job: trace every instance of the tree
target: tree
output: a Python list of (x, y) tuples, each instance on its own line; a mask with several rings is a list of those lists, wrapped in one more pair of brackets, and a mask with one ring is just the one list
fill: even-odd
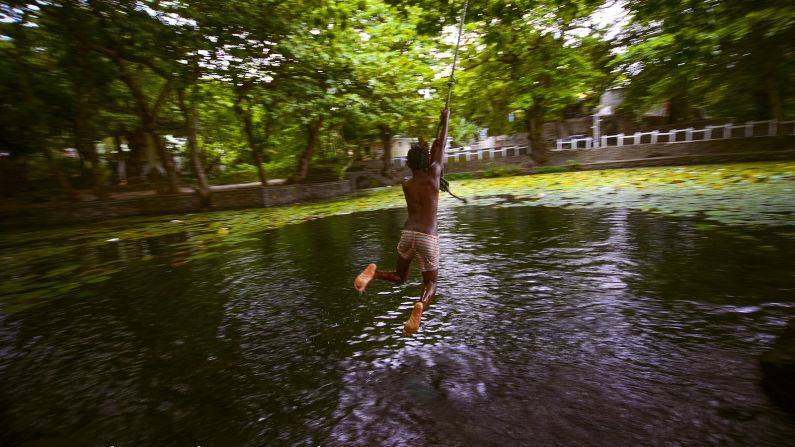
[(50, 140), (53, 135), (68, 131), (69, 123), (64, 118), (71, 98), (63, 87), (65, 74), (58, 68), (57, 60), (41, 49), (49, 36), (39, 26), (31, 26), (41, 20), (40, 9), (23, 4), (3, 6), (2, 35), (9, 37), (0, 47), (0, 73), (2, 77), (0, 106), (4, 113), (0, 114), (0, 144), (15, 158), (20, 159), (38, 152), (44, 155), (46, 162), (58, 184), (68, 197), (74, 199), (75, 194), (67, 175), (50, 147)]
[[(135, 110), (140, 120), (142, 129), (149, 139), (148, 143), (154, 146), (166, 175), (166, 192), (175, 194), (179, 189), (179, 182), (173, 159), (167, 149), (159, 131), (158, 118), (173, 92), (174, 84), (174, 72), (169, 65), (177, 63), (181, 55), (178, 46), (163, 46), (159, 42), (167, 42), (174, 38), (174, 29), (162, 21), (163, 17), (156, 11), (149, 8), (140, 8), (136, 2), (121, 2), (107, 3), (96, 0), (88, 1), (91, 16), (87, 16), (83, 26), (92, 26), (94, 39), (91, 49), (108, 58), (116, 66), (118, 78), (127, 86), (134, 100)], [(82, 3), (74, 3), (73, 8), (83, 8)], [(156, 92), (149, 91), (152, 86), (156, 86)], [(160, 78), (158, 83), (153, 76)]]
[(179, 105), (185, 121), (185, 131), (188, 145), (191, 157), (191, 165), (198, 183), (198, 192), (203, 205), (207, 208), (211, 202), (211, 192), (207, 178), (200, 155), (198, 133), (197, 90), (195, 83), (189, 90), (181, 89), (177, 90)]
[(765, 0), (754, 2), (734, 2), (723, 0), (700, 2), (681, 0), (636, 0), (627, 2), (626, 7), (632, 12), (632, 21), (622, 38), (627, 50), (621, 57), (619, 67), (628, 79), (628, 102), (636, 104), (640, 108), (665, 101), (671, 103), (669, 119), (675, 121), (698, 115), (726, 115), (744, 119), (783, 119), (795, 111), (795, 88), (792, 81), (795, 70), (795, 51), (791, 50), (795, 37), (795, 7), (792, 3)]
[(434, 133), (433, 129), (438, 119), (438, 111), (442, 109), (441, 95), (434, 101), (436, 108), (419, 92), (424, 91), (442, 91), (443, 79), (435, 80), (436, 70), (442, 70), (449, 62), (448, 58), (440, 59), (439, 49), (438, 36), (434, 38), (420, 34), (416, 31), (423, 17), (423, 11), (417, 8), (405, 8), (402, 15), (380, 3), (373, 3), (370, 9), (361, 12), (355, 19), (360, 25), (359, 34), (367, 39), (360, 44), (363, 50), (352, 55), (361, 95), (370, 106), (366, 113), (376, 131), (382, 146), (383, 175), (388, 175), (391, 167), (391, 141), (393, 136), (400, 133), (416, 135), (429, 139)]
[(564, 108), (583, 97), (598, 97), (601, 92), (598, 87), (604, 84), (605, 71), (599, 64), (609, 48), (602, 38), (600, 30), (592, 28), (588, 19), (595, 6), (592, 2), (520, 2), (491, 2), (480, 13), (480, 21), (468, 24), (466, 31), (478, 39), (466, 46), (461, 76), (462, 86), (457, 95), (459, 107), (470, 111), (468, 118), (497, 132), (506, 132), (511, 129), (507, 119), (509, 113), (518, 111), (521, 123), (528, 135), (535, 161), (541, 163), (547, 161), (547, 148), (541, 133), (543, 122), (561, 119)]
[(77, 151), (89, 160), (94, 180), (94, 189), (97, 197), (106, 200), (109, 196), (107, 189), (104, 170), (96, 149), (96, 143), (99, 138), (97, 126), (101, 108), (108, 105), (102, 103), (113, 79), (112, 69), (91, 50), (92, 44), (84, 23), (86, 16), (70, 2), (64, 2), (59, 9), (45, 8), (46, 14), (40, 24), (47, 27), (50, 35), (61, 37), (48, 42), (47, 48), (50, 53), (59, 57), (59, 65), (63, 67), (73, 100), (71, 115), (74, 126), (73, 135)]
[[(399, 131), (412, 126), (410, 117), (423, 101), (419, 91), (433, 75), (430, 64), (422, 62), (420, 55), (425, 48), (424, 42), (418, 40), (411, 20), (398, 20), (396, 11), (377, 1), (362, 1), (356, 10), (345, 4), (330, 4), (315, 10), (316, 14), (308, 17), (306, 26), (295, 28), (289, 41), (278, 49), (284, 56), (283, 67), (273, 84), (279, 85), (289, 99), (287, 109), (295, 122), (300, 123), (305, 128), (306, 140), (291, 181), (301, 181), (305, 179), (323, 127), (330, 129), (335, 126), (346, 129), (345, 135), (352, 135), (359, 140), (372, 137), (381, 139), (385, 150), (384, 158), (386, 167), (391, 159), (389, 151), (391, 138)], [(345, 123), (353, 119), (358, 127), (355, 131)]]
[(205, 77), (228, 83), (234, 93), (233, 109), (242, 124), (243, 133), (258, 173), (261, 184), (267, 187), (267, 177), (263, 166), (265, 148), (269, 136), (264, 131), (270, 126), (259, 119), (270, 117), (266, 109), (272, 96), (278, 96), (276, 79), (284, 68), (280, 45), (291, 37), (291, 28), (303, 22), (302, 15), (314, 10), (319, 1), (309, 0), (296, 4), (270, 0), (261, 0), (242, 3), (206, 0), (190, 6), (209, 46), (201, 63), (207, 72)]

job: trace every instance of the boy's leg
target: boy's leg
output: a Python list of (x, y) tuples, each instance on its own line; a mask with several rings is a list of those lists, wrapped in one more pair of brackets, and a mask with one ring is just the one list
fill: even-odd
[(398, 283), (401, 283), (405, 281), (407, 277), (411, 261), (411, 259), (406, 259), (398, 254), (397, 265), (396, 271), (378, 271), (376, 264), (370, 264), (356, 277), (354, 284), (355, 289), (361, 293), (363, 292), (371, 280), (376, 279), (385, 280)]
[(422, 272), (423, 280), (423, 288), (420, 300), (426, 310), (435, 296), (436, 292), (436, 284), (438, 276), (438, 270), (431, 270), (433, 271)]
[(423, 287), (420, 299), (420, 301), (416, 302), (409, 319), (405, 322), (404, 331), (410, 334), (414, 333), (418, 330), (423, 311), (428, 308), (436, 293), (436, 283), (438, 276), (438, 270), (432, 270), (430, 271), (422, 272), (423, 280)]

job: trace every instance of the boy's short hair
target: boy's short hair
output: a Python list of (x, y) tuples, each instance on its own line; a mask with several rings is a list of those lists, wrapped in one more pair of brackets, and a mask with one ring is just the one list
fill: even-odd
[(430, 164), (430, 154), (427, 146), (419, 143), (412, 143), (409, 151), (408, 151), (406, 163), (409, 168), (413, 170), (424, 170), (428, 168)]

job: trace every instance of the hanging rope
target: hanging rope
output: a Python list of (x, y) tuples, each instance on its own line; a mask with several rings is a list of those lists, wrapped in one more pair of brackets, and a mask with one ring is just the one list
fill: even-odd
[(460, 45), (461, 37), (463, 33), (463, 28), (465, 21), (468, 4), (468, 0), (465, 0), (459, 26), (456, 45), (454, 53), (454, 57), (452, 65), (452, 69), (450, 79), (448, 82), (448, 93), (445, 105), (445, 108), (448, 108), (450, 103), (452, 94), (453, 86), (456, 81), (455, 76), (454, 78), (458, 54)]
[[(445, 109), (449, 108), (452, 95), (453, 87), (456, 82), (455, 76), (455, 72), (457, 60), (463, 28), (465, 21), (468, 4), (468, 0), (465, 0), (459, 26), (456, 45), (454, 52), (454, 56), (450, 78), (447, 84), (448, 86), (448, 91), (445, 105)], [(444, 177), (444, 173), (443, 170), (440, 179), (440, 190), (449, 194), (453, 197), (467, 204), (467, 199), (456, 196), (449, 190), (449, 183)], [(444, 152), (446, 148), (447, 140), (441, 142), (442, 157), (444, 157)], [(442, 123), (440, 122), (437, 128), (436, 134), (438, 138), (440, 128)], [(449, 114), (448, 116), (448, 125), (449, 123)]]

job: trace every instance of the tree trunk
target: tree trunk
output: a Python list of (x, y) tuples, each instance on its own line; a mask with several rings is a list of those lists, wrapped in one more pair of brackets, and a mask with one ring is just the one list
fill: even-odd
[(675, 95), (668, 100), (668, 113), (667, 124), (673, 124), (682, 121), (687, 120), (689, 116), (689, 109), (688, 100), (686, 96), (679, 94), (680, 95)]
[(317, 118), (310, 123), (308, 127), (308, 134), (307, 145), (300, 158), (299, 163), (295, 172), (291, 179), (290, 183), (298, 183), (304, 181), (307, 176), (313, 152), (318, 140), (323, 121), (323, 118)]
[(381, 173), (384, 177), (391, 178), (391, 163), (392, 159), (391, 142), (393, 133), (391, 128), (385, 124), (381, 124), (379, 127), (379, 133), (383, 149), (382, 154), (382, 171)]
[(171, 156), (168, 152), (162, 137), (157, 132), (154, 124), (150, 123), (148, 126), (148, 132), (151, 136), (155, 145), (155, 148), (166, 172), (167, 182), (167, 193), (171, 194), (175, 194), (179, 192), (179, 185), (175, 167)]
[(179, 184), (173, 161), (157, 131), (156, 118), (156, 114), (159, 106), (170, 91), (170, 83), (168, 79), (160, 92), (156, 105), (150, 108), (145, 93), (137, 81), (130, 73), (124, 60), (115, 53), (111, 52), (112, 58), (119, 69), (119, 77), (128, 87), (135, 101), (137, 114), (140, 118), (144, 132), (150, 135), (153, 140), (157, 152), (167, 176), (167, 192), (173, 194), (179, 192)]
[(121, 139), (120, 135), (116, 134), (114, 137), (114, 143), (116, 147), (117, 155), (116, 171), (118, 179), (119, 184), (127, 184), (127, 164), (124, 152), (122, 148)]
[(69, 200), (76, 200), (77, 196), (68, 179), (61, 166), (57, 161), (50, 150), (46, 145), (42, 144), (40, 147), (45, 156), (46, 161), (50, 170), (55, 177), (59, 186), (66, 194)]
[[(42, 151), (49, 167), (55, 177), (58, 184), (64, 191), (70, 200), (76, 200), (77, 196), (61, 166), (54, 157), (46, 143), (43, 132), (37, 124), (47, 122), (40, 117), (38, 108), (33, 110), (29, 126), (31, 139), (35, 144), (31, 146)], [(27, 11), (23, 15), (22, 20), (16, 21), (13, 28), (14, 32), (13, 37), (15, 44), (16, 53), (22, 92), (28, 104), (36, 104), (36, 102), (32, 87), (30, 84), (30, 79), (25, 73), (31, 69), (26, 62), (30, 52), (28, 44), (27, 35), (24, 31), (23, 24), (27, 22)]]
[[(109, 196), (108, 190), (105, 184), (105, 177), (93, 139), (88, 116), (88, 110), (83, 97), (78, 97), (78, 102), (75, 131), (75, 143), (78, 151), (86, 156), (91, 164), (91, 171), (93, 179), (94, 189), (95, 195), (101, 200), (107, 200)], [(81, 96), (83, 93), (77, 93)]]
[(95, 195), (101, 200), (106, 200), (110, 197), (105, 183), (105, 176), (96, 149), (93, 130), (91, 124), (91, 118), (97, 109), (94, 103), (95, 91), (94, 73), (86, 59), (87, 48), (84, 43), (82, 34), (78, 33), (78, 40), (80, 41), (75, 59), (78, 69), (71, 79), (77, 94), (76, 126), (75, 130), (76, 146), (78, 151), (86, 155), (90, 161)]
[(254, 135), (252, 118), (250, 110), (246, 110), (243, 117), (244, 121), (244, 129), (246, 137), (252, 152), (252, 157), (258, 173), (258, 176), (263, 187), (268, 186), (267, 181), (267, 177), (262, 164), (262, 159), (259, 147), (257, 143)]
[(135, 129), (126, 133), (125, 136), (130, 152), (129, 156), (125, 158), (127, 174), (128, 183), (144, 183), (146, 180), (143, 175), (143, 167), (145, 164), (144, 158), (146, 154), (146, 135), (140, 127), (136, 127)]
[(190, 149), (193, 169), (199, 185), (198, 190), (200, 199), (203, 207), (209, 207), (211, 204), (211, 192), (203, 166), (199, 155), (199, 151), (197, 135), (197, 115), (195, 97), (195, 91), (192, 91), (186, 103), (184, 91), (179, 89), (178, 94), (179, 101), (185, 120), (185, 128), (187, 136), (188, 145)]
[(778, 136), (784, 136), (784, 129), (781, 123), (784, 121), (784, 112), (780, 92), (772, 79), (768, 78), (767, 83), (767, 87), (771, 110), (771, 118), (778, 121), (777, 132)]
[(88, 152), (89, 160), (92, 166), (92, 171), (94, 182), (94, 190), (97, 197), (101, 200), (107, 200), (109, 197), (108, 189), (105, 184), (105, 175), (101, 165), (100, 159), (98, 155), (93, 141), (89, 141), (85, 148)]
[(549, 160), (549, 155), (548, 150), (543, 139), (542, 127), (543, 125), (542, 117), (543, 115), (539, 109), (535, 108), (533, 109), (525, 110), (525, 125), (531, 150), (531, 156), (534, 161), (539, 164), (546, 164)]
[(242, 102), (244, 101), (243, 94), (238, 93), (237, 103), (235, 106), (235, 110), (239, 117), (243, 120), (244, 126), (244, 132), (249, 146), (252, 153), (254, 163), (257, 169), (259, 179), (263, 187), (267, 187), (267, 177), (262, 164), (262, 158), (260, 152), (259, 146), (254, 135), (253, 122), (251, 114), (250, 105), (246, 99), (247, 107), (243, 107)]

